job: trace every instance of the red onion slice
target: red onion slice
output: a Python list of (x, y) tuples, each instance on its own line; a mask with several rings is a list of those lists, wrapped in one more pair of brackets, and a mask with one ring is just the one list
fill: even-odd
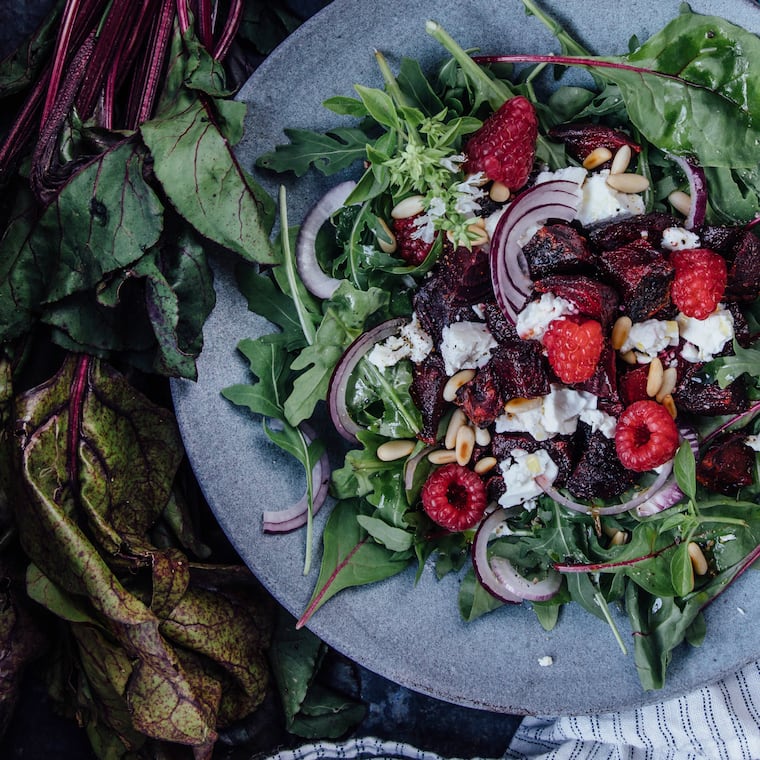
[(691, 199), (690, 210), (684, 222), (684, 227), (691, 230), (704, 224), (707, 204), (707, 190), (705, 174), (703, 168), (687, 157), (671, 154), (667, 155), (682, 169), (689, 183), (689, 192)]
[(311, 294), (323, 299), (330, 298), (341, 281), (328, 275), (320, 267), (316, 253), (316, 238), (322, 226), (344, 203), (356, 185), (354, 181), (346, 181), (333, 187), (314, 204), (304, 219), (299, 231), (296, 242), (296, 268), (304, 285)]
[(472, 550), (473, 567), (480, 583), (494, 597), (506, 603), (519, 603), (525, 600), (534, 601), (546, 601), (555, 595), (561, 584), (561, 575), (549, 568), (547, 577), (541, 581), (533, 582), (527, 579), (519, 573), (508, 559), (501, 557), (488, 558), (487, 549), (491, 534), (505, 519), (507, 512), (505, 508), (499, 508), (486, 517), (477, 530)]
[[(661, 489), (635, 508), (638, 516), (645, 517), (662, 511), (678, 503), (685, 495), (677, 484), (675, 477), (671, 476)], [(695, 457), (699, 454), (699, 441), (696, 433), (691, 427), (681, 426), (679, 428), (682, 439), (688, 441)]]
[(514, 324), (520, 311), (529, 297), (533, 287), (520, 241), (530, 228), (554, 218), (569, 221), (575, 217), (581, 196), (578, 184), (568, 180), (551, 180), (528, 189), (518, 196), (508, 207), (497, 223), (490, 245), (490, 265), (492, 284), (498, 305), (507, 318)]
[(659, 474), (651, 486), (627, 501), (604, 507), (592, 507), (587, 504), (576, 502), (559, 492), (544, 475), (540, 475), (535, 478), (536, 484), (555, 501), (570, 509), (584, 514), (607, 515), (619, 514), (635, 508), (647, 501), (663, 487), (671, 474), (674, 462), (671, 460), (663, 465)]
[(328, 407), (333, 424), (341, 436), (353, 443), (357, 443), (356, 433), (362, 428), (351, 419), (346, 404), (346, 391), (352, 373), (358, 363), (368, 350), (378, 342), (396, 333), (400, 327), (409, 321), (405, 317), (399, 317), (381, 323), (358, 337), (346, 350), (334, 368), (330, 381), (327, 397)]
[[(308, 520), (308, 490), (301, 499), (290, 507), (282, 510), (268, 510), (263, 512), (263, 530), (267, 533), (280, 533), (289, 532), (305, 525)], [(324, 452), (313, 468), (311, 473), (313, 498), (312, 499), (312, 516), (316, 514), (324, 503), (327, 495), (330, 475), (330, 468), (327, 452)], [(300, 429), (309, 445), (314, 439), (315, 435), (313, 431), (305, 425), (301, 425)]]

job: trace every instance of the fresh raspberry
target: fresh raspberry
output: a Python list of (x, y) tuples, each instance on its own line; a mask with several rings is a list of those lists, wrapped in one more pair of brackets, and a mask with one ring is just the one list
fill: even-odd
[(633, 403), (625, 409), (618, 420), (615, 438), (617, 456), (625, 468), (638, 472), (647, 471), (665, 463), (674, 457), (679, 444), (679, 434), (675, 422), (665, 407), (653, 400), (641, 400)]
[(671, 299), (680, 311), (687, 316), (699, 319), (705, 319), (716, 309), (725, 291), (727, 280), (727, 267), (726, 262), (721, 255), (708, 248), (675, 250), (671, 255), (670, 260), (675, 270), (675, 276), (671, 289)]
[(551, 321), (543, 337), (543, 343), (546, 349), (550, 365), (559, 378), (566, 383), (575, 383), (587, 381), (594, 373), (599, 362), (603, 347), (603, 337), (601, 325), (598, 321), (579, 317), (569, 317)]
[(419, 266), (425, 259), (434, 244), (426, 242), (416, 235), (419, 231), (416, 221), (420, 215), (393, 220), (392, 225), (397, 245), (397, 253), (409, 266)]
[(463, 167), (467, 173), (483, 172), (488, 179), (503, 183), (513, 190), (521, 188), (526, 182), (533, 166), (538, 130), (538, 122), (533, 105), (524, 96), (516, 96), (507, 101), (494, 113), (485, 120), (483, 124), (470, 138), (464, 148), (467, 159)]
[(486, 487), (478, 474), (456, 463), (449, 463), (431, 473), (422, 488), (421, 497), (424, 510), (434, 522), (450, 531), (461, 531), (475, 526), (483, 516), (487, 503)]

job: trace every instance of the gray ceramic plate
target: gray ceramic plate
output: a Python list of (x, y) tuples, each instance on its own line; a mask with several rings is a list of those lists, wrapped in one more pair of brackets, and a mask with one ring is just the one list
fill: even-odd
[[(457, 579), (452, 576), (438, 582), (427, 568), (416, 586), (412, 570), (383, 583), (338, 594), (310, 620), (313, 631), (333, 647), (373, 671), (414, 690), (465, 706), (521, 714), (580, 714), (634, 706), (691, 690), (760, 656), (760, 596), (756, 577), (746, 576), (708, 609), (708, 635), (701, 649), (679, 649), (670, 665), (667, 688), (659, 694), (641, 692), (632, 655), (623, 656), (605, 623), (578, 609), (567, 609), (553, 633), (543, 632), (530, 609), (509, 606), (467, 625), (460, 620), (456, 604)], [(401, 55), (416, 57), (426, 66), (442, 59), (442, 51), (424, 31), (424, 22), (431, 17), (441, 22), (464, 47), (479, 47), (482, 52), (542, 52), (559, 48), (540, 22), (524, 13), (520, 0), (448, 0), (426, 3), (415, 0), (337, 0), (300, 28), (264, 62), (239, 95), (249, 106), (247, 134), (238, 155), (250, 171), (257, 156), (284, 141), (283, 126), (322, 129), (339, 125), (339, 118), (320, 107), (323, 99), (334, 94), (353, 94), (353, 82), (381, 85), (372, 50), (382, 50), (395, 68)], [(249, 380), (246, 365), (234, 348), (240, 339), (260, 334), (267, 327), (246, 309), (225, 261), (217, 269), (218, 303), (208, 322), (197, 382), (176, 382), (174, 400), (187, 451), (204, 492), (221, 525), (246, 563), (283, 605), (298, 616), (310, 598), (316, 575), (302, 576), (305, 532), (282, 536), (262, 535), (261, 511), (285, 506), (303, 493), (303, 474), (263, 437), (260, 423), (220, 397), (222, 387)], [(644, 39), (678, 12), (678, 0), (630, 0), (622, 4), (572, 0), (553, 0), (542, 5), (572, 27), (589, 48), (600, 53), (624, 52), (633, 33)], [(745, 0), (694, 0), (693, 10), (723, 15), (755, 31), (760, 30), (760, 8)], [(296, 221), (326, 185), (322, 179), (310, 177), (288, 184), (290, 220)], [(264, 185), (276, 195), (276, 184), (264, 176)], [(316, 519), (318, 537), (328, 508)], [(548, 654), (554, 664), (542, 667), (538, 661)], [(620, 618), (621, 631), (629, 631), (627, 620)]]

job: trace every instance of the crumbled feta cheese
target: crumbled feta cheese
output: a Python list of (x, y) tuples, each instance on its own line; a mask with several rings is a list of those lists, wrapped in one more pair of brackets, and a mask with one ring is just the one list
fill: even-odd
[(746, 437), (745, 444), (757, 452), (760, 452), (760, 436), (756, 435), (751, 435)]
[(601, 431), (604, 436), (611, 439), (615, 437), (617, 422), (615, 417), (597, 409), (585, 409), (579, 414), (579, 419), (587, 424), (591, 427), (592, 432)]
[(444, 360), (446, 374), (451, 376), (461, 369), (471, 369), (480, 368), (488, 362), (492, 349), (498, 345), (485, 323), (462, 321), (453, 323), (443, 328), (440, 349), (441, 355)]
[(550, 393), (543, 397), (527, 400), (523, 403), (508, 405), (507, 410), (495, 420), (495, 432), (528, 432), (538, 441), (545, 440), (559, 434), (572, 434), (576, 430), (579, 417), (583, 411), (596, 409), (597, 397), (591, 393), (576, 390), (552, 384)]
[(670, 346), (677, 346), (679, 341), (679, 327), (677, 322), (672, 320), (657, 320), (651, 319), (640, 322), (634, 323), (620, 351), (622, 353), (632, 350), (637, 354), (637, 358), (640, 363), (648, 363), (661, 351)]
[(586, 169), (582, 167), (571, 166), (561, 168), (555, 171), (543, 171), (538, 174), (535, 180), (536, 184), (541, 184), (549, 181), (564, 180), (575, 182), (579, 187), (583, 184), (589, 174)]
[(582, 199), (577, 212), (576, 217), (581, 224), (586, 226), (620, 216), (626, 216), (644, 213), (645, 209), (643, 200), (639, 194), (622, 193), (611, 188), (606, 182), (609, 171), (605, 170), (590, 174), (582, 186)]
[(518, 315), (516, 329), (519, 336), (526, 340), (530, 339), (541, 340), (551, 322), (564, 316), (578, 313), (578, 308), (568, 300), (549, 293), (543, 293), (539, 300), (530, 301)]
[(687, 229), (680, 227), (671, 227), (665, 229), (662, 234), (662, 247), (670, 251), (692, 249), (700, 247), (700, 240), (699, 236)]
[(538, 449), (535, 453), (530, 453), (518, 448), (510, 451), (510, 456), (501, 461), (499, 465), (501, 470), (506, 491), (498, 500), (499, 506), (508, 507), (518, 505), (541, 494), (543, 490), (535, 483), (535, 478), (539, 475), (545, 475), (551, 483), (558, 475), (558, 467), (544, 449)]
[(538, 664), (542, 667), (548, 667), (553, 665), (554, 661), (552, 657), (548, 655), (538, 658)]
[(416, 313), (413, 313), (411, 321), (400, 329), (399, 334), (391, 336), (384, 341), (377, 343), (367, 355), (367, 359), (378, 368), (382, 369), (393, 366), (402, 360), (407, 358), (416, 363), (421, 362), (430, 352), (433, 348), (433, 340), (424, 330), (421, 326)]
[(734, 322), (732, 313), (720, 305), (716, 310), (704, 320), (688, 317), (681, 313), (676, 318), (681, 336), (686, 342), (681, 352), (682, 357), (690, 362), (696, 362), (709, 361), (722, 350), (726, 343), (734, 338)]
[(652, 613), (655, 614), (661, 609), (663, 604), (663, 600), (662, 599), (658, 597), (654, 601), (652, 605)]

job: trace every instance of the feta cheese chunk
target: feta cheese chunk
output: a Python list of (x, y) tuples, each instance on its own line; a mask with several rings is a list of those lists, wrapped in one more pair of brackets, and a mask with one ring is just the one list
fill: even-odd
[(760, 436), (756, 435), (748, 435), (745, 440), (745, 444), (755, 451), (760, 453)]
[(558, 474), (558, 467), (544, 449), (538, 449), (535, 453), (530, 453), (518, 448), (510, 451), (510, 455), (499, 463), (506, 489), (504, 494), (498, 500), (499, 505), (505, 507), (515, 506), (536, 497), (542, 493), (542, 489), (536, 484), (535, 479), (538, 475), (545, 475), (552, 483)]
[(658, 320), (651, 319), (640, 322), (634, 323), (625, 341), (620, 349), (621, 354), (632, 350), (636, 353), (639, 363), (648, 363), (661, 351), (671, 346), (677, 346), (679, 342), (679, 324), (673, 320)]
[(610, 171), (605, 170), (589, 175), (582, 187), (582, 199), (576, 217), (581, 224), (585, 226), (611, 219), (615, 217), (642, 214), (645, 210), (644, 202), (640, 195), (624, 193), (615, 190), (605, 183)]
[(670, 227), (663, 230), (661, 247), (671, 251), (700, 248), (700, 240), (699, 236), (687, 229), (680, 227)]
[(546, 440), (558, 434), (572, 434), (576, 430), (579, 418), (583, 412), (596, 409), (597, 397), (585, 391), (580, 391), (553, 384), (548, 395), (516, 404), (508, 404), (504, 413), (495, 420), (495, 432), (528, 432), (538, 441)]
[(543, 293), (539, 300), (530, 302), (518, 315), (516, 326), (517, 333), (524, 340), (532, 339), (541, 340), (551, 322), (564, 316), (578, 313), (578, 308), (568, 300), (549, 293)]
[(414, 313), (410, 322), (401, 328), (398, 335), (394, 335), (375, 345), (367, 355), (367, 359), (378, 368), (382, 369), (393, 366), (402, 360), (407, 358), (416, 363), (421, 362), (430, 352), (433, 348), (433, 340), (424, 330), (421, 326), (416, 313)]
[(450, 376), (462, 369), (474, 369), (482, 367), (488, 362), (492, 350), (497, 346), (497, 342), (493, 337), (485, 323), (463, 321), (453, 323), (443, 328), (440, 351), (445, 364), (445, 372)]
[(584, 409), (579, 416), (579, 420), (588, 424), (593, 432), (601, 431), (604, 436), (610, 439), (614, 439), (617, 425), (617, 419), (613, 416), (606, 413), (598, 409)]
[(734, 323), (732, 313), (720, 305), (715, 312), (702, 320), (687, 316), (681, 313), (676, 317), (681, 336), (686, 342), (681, 352), (682, 357), (690, 362), (696, 363), (713, 359), (734, 336)]

